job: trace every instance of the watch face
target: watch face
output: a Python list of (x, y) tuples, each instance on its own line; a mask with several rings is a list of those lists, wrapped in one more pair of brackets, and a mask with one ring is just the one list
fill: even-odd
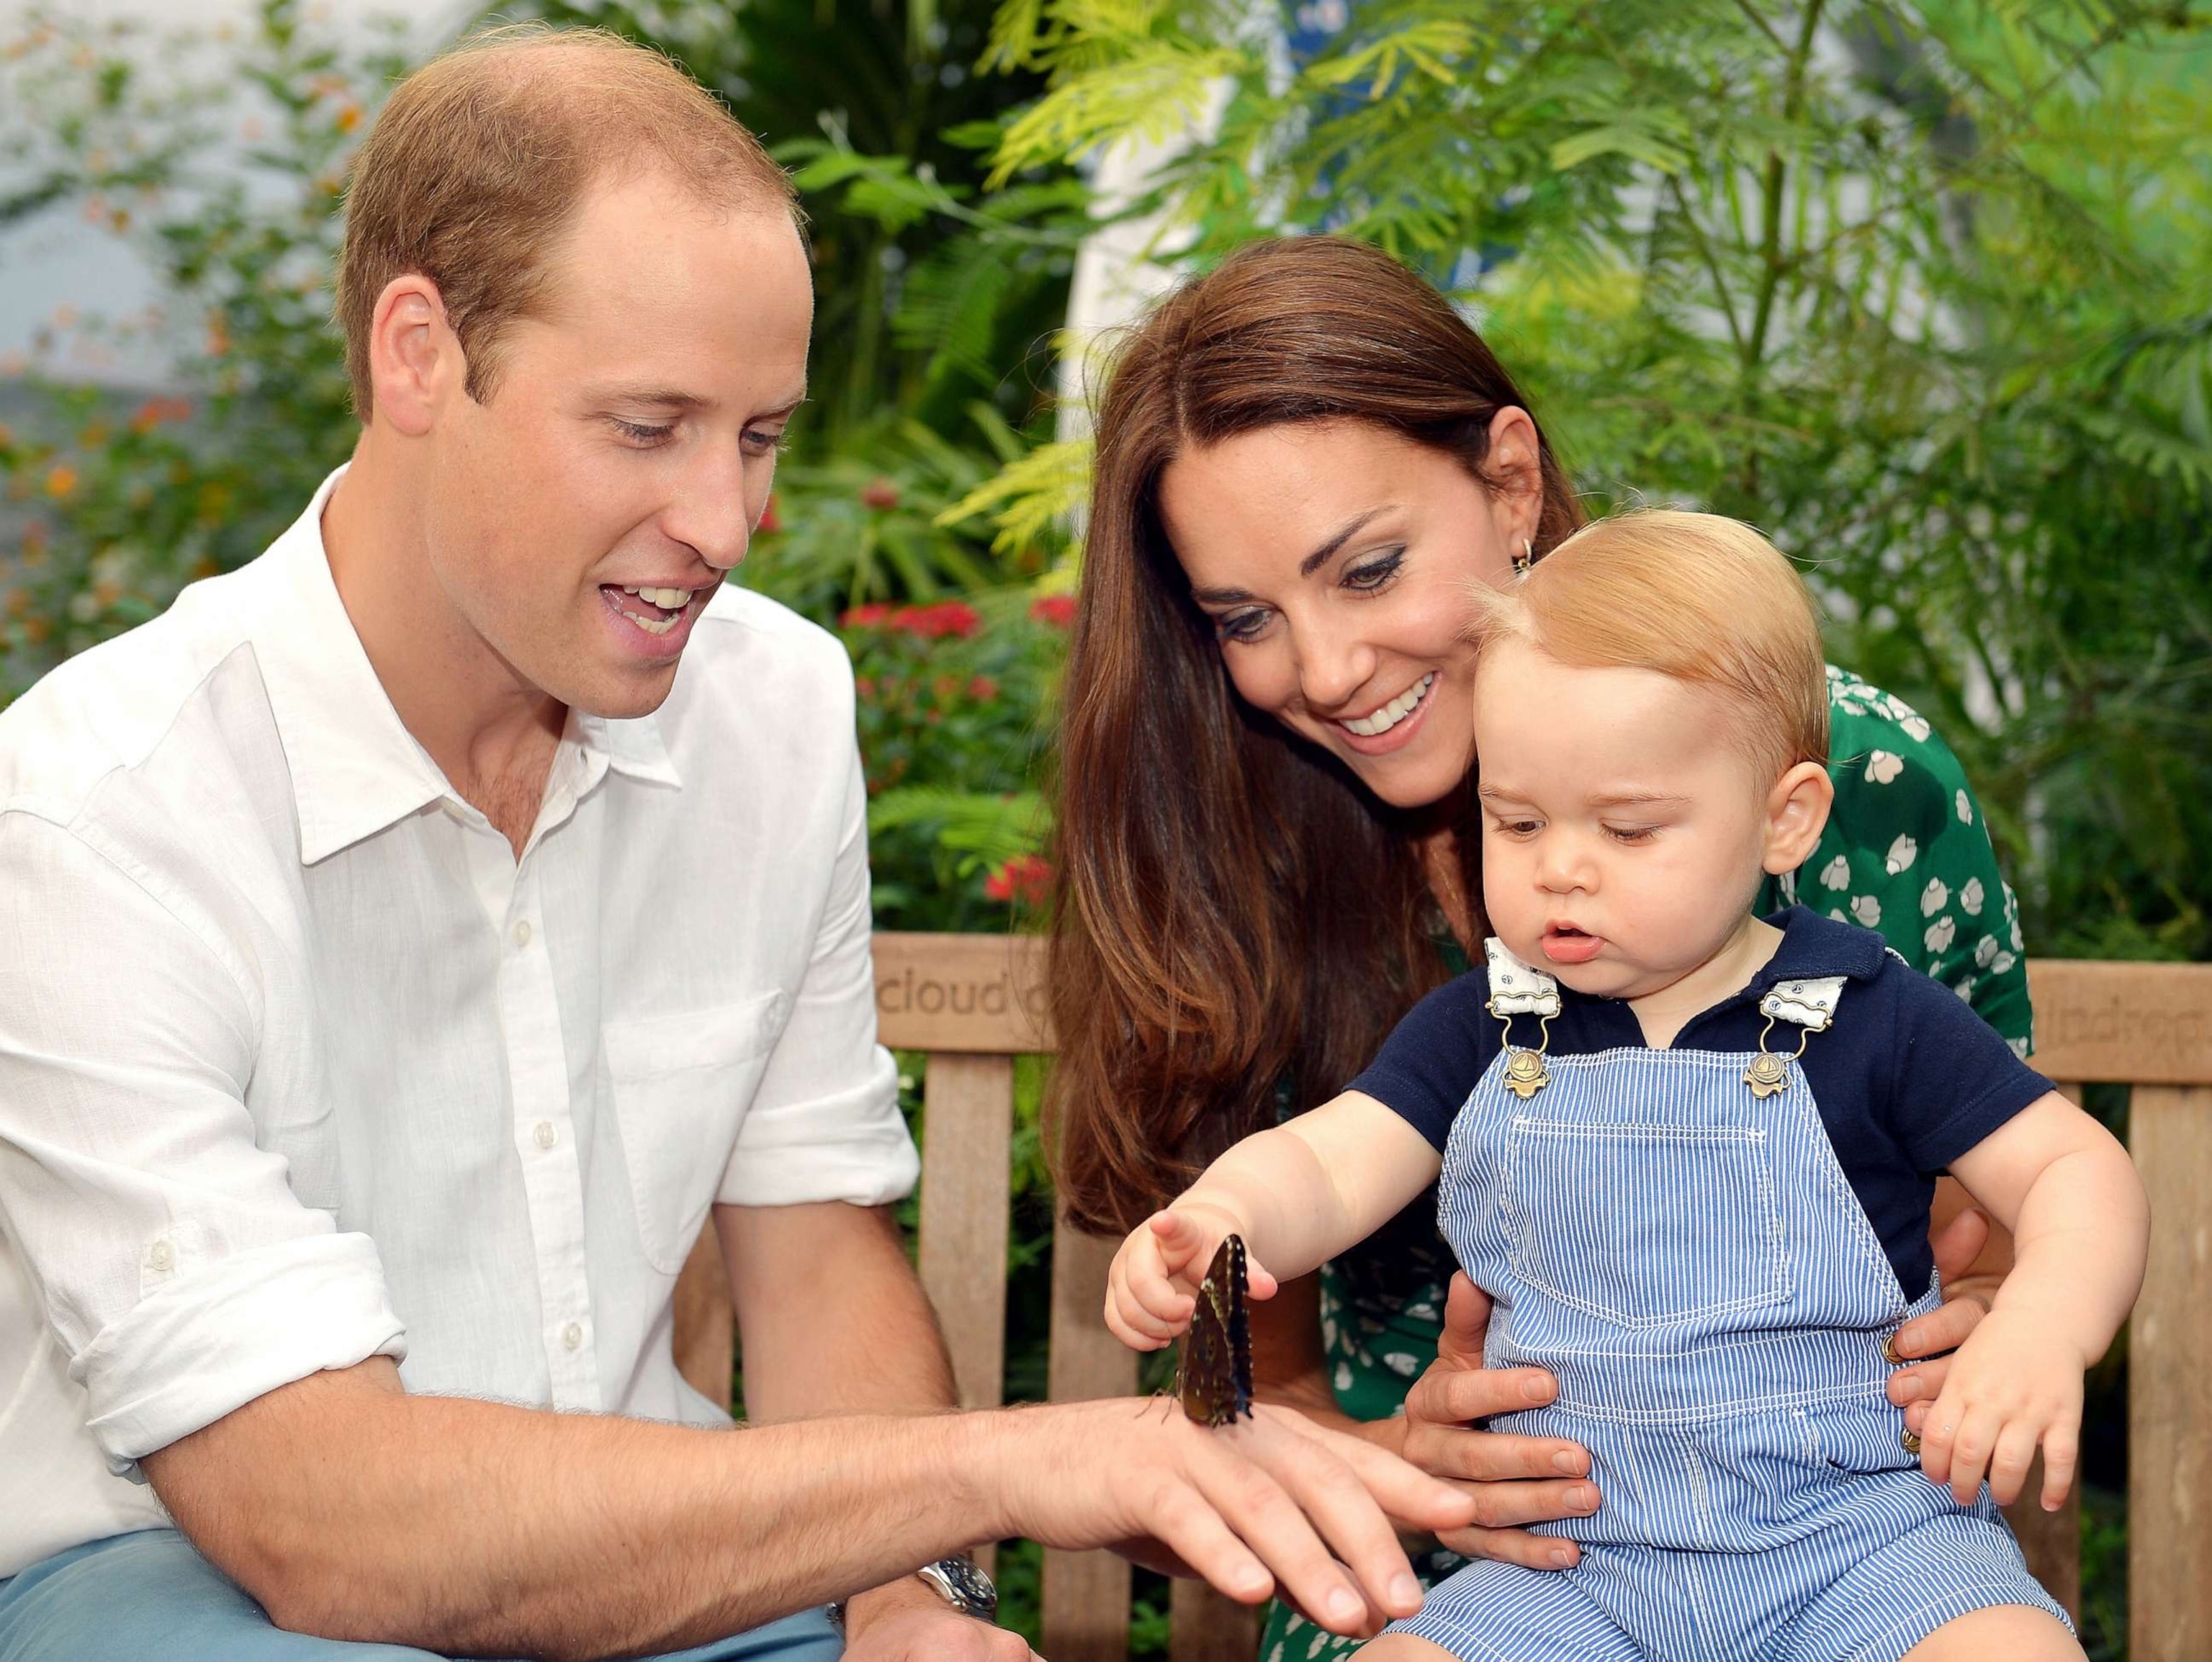
[(937, 1584), (948, 1599), (964, 1612), (988, 1620), (994, 1616), (999, 1598), (992, 1580), (975, 1563), (963, 1558), (948, 1558), (926, 1567), (921, 1574)]

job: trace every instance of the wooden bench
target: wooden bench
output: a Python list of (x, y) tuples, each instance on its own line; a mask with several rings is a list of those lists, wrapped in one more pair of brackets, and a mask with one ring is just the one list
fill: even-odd
[[(2150, 1196), (2153, 1225), (2148, 1275), (2130, 1330), (2129, 1618), (2132, 1662), (2203, 1662), (2212, 1656), (2212, 966), (2041, 960), (2029, 964), (2039, 1041), (2036, 1065), (2074, 1097), (2088, 1082), (2130, 1085), (2130, 1145)], [(943, 1324), (963, 1407), (993, 1407), (1002, 1402), (1013, 1056), (1052, 1049), (1042, 1022), (1043, 943), (1030, 938), (884, 934), (876, 940), (878, 1017), (886, 1045), (927, 1054), (919, 1272)], [(1075, 1232), (1061, 1221), (1054, 1241), (1048, 1395), (1055, 1402), (1130, 1394), (1136, 1383), (1135, 1359), (1106, 1333), (1100, 1318), (1105, 1269), (1115, 1243)], [(1046, 1552), (1043, 1583), (1043, 1653), (1055, 1662), (1120, 1662), (1127, 1654), (1131, 1580), (1128, 1565), (1107, 1553)], [(726, 1397), (734, 1352), (726, 1286), (708, 1230), (678, 1286), (676, 1348), (684, 1375), (710, 1397)], [(1256, 1616), (1194, 1583), (1176, 1582), (1173, 1596), (1171, 1656), (1180, 1662), (1229, 1662), (1254, 1655)], [(2049, 1516), (2026, 1502), (2011, 1514), (2037, 1574), (2071, 1610), (2081, 1602), (2079, 1485), (2064, 1512)]]

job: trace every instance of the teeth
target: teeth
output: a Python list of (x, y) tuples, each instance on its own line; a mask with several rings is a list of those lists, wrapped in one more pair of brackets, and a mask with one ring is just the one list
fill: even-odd
[(675, 618), (648, 619), (637, 614), (625, 611), (623, 615), (642, 630), (651, 635), (659, 636), (666, 634), (678, 620)]
[(677, 587), (623, 587), (620, 589), (623, 594), (639, 597), (653, 605), (666, 610), (678, 610), (688, 604), (693, 591)]
[(1365, 717), (1340, 723), (1350, 732), (1359, 736), (1376, 736), (1393, 728), (1418, 706), (1435, 679), (1435, 672), (1430, 672), (1399, 697)]

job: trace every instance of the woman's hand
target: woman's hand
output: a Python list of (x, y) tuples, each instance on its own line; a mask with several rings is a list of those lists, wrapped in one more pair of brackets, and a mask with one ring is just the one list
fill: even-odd
[(1572, 1541), (1533, 1535), (1516, 1525), (1589, 1514), (1600, 1503), (1586, 1450), (1566, 1440), (1518, 1436), (1476, 1428), (1472, 1422), (1547, 1403), (1556, 1396), (1556, 1383), (1549, 1373), (1535, 1368), (1488, 1370), (1483, 1363), (1483, 1342), (1491, 1312), (1490, 1300), (1462, 1273), (1454, 1273), (1437, 1359), (1415, 1384), (1406, 1402), (1404, 1457), (1417, 1468), (1461, 1485), (1475, 1502), (1477, 1522), (1470, 1527), (1438, 1532), (1440, 1544), (1465, 1556), (1495, 1559), (1534, 1568), (1565, 1568), (1577, 1562), (1578, 1549)]
[[(1899, 1369), (1890, 1379), (1887, 1391), (1891, 1403), (1905, 1409), (1907, 1428), (1921, 1434), (1929, 1405), (1944, 1390), (1954, 1353), (1989, 1313), (1996, 1287), (2010, 1264), (2009, 1241), (2001, 1242), (2002, 1251), (1985, 1253), (1992, 1239), (1992, 1226), (1987, 1215), (1967, 1203), (1939, 1228), (1931, 1239), (1936, 1265), (1944, 1286), (1945, 1301), (1938, 1309), (1901, 1326), (1892, 1341), (1891, 1350), (1897, 1360), (1927, 1359)], [(1986, 1256), (1996, 1260), (1993, 1266), (1978, 1263)], [(1937, 1211), (1941, 1215), (1946, 1197), (1939, 1195)], [(1944, 1187), (1957, 1188), (1946, 1178)]]

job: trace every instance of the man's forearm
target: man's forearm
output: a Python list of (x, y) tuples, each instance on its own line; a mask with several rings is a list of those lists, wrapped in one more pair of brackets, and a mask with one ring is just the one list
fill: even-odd
[[(1013, 1532), (982, 1472), (992, 1434), (973, 1416), (848, 1419), (726, 1433), (401, 1393), (388, 1363), (286, 1386), (144, 1463), (185, 1532), (289, 1629), (336, 1638), (404, 1643), (446, 1653), (593, 1657), (672, 1650), (734, 1632), (899, 1576), (977, 1537)], [(204, 1482), (212, 1463), (229, 1465), (223, 1482)]]

